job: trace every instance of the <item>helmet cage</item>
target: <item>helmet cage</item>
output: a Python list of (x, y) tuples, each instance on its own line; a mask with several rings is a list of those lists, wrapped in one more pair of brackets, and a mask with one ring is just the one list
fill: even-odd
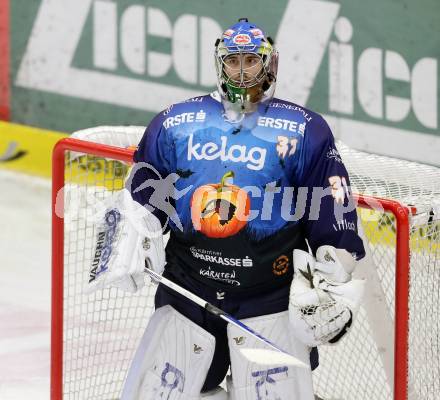
[[(237, 89), (244, 88), (249, 88), (261, 83), (268, 75), (269, 69), (268, 57), (260, 54), (251, 53), (240, 51), (240, 52), (231, 54), (224, 56), (218, 61), (222, 63), (221, 69), (222, 73), (221, 78), (226, 85)], [(230, 76), (227, 72), (228, 69), (232, 69), (227, 65), (227, 58), (238, 54), (240, 56), (239, 60), (240, 60), (239, 73), (239, 79), (237, 79), (233, 76)], [(248, 54), (258, 58), (259, 69), (257, 73), (252, 73), (256, 66), (243, 67), (244, 56)]]

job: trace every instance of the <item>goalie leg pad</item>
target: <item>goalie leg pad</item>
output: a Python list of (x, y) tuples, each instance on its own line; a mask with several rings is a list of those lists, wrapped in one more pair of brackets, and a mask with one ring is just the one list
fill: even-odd
[[(258, 364), (249, 362), (240, 352), (240, 348), (265, 348), (264, 344), (229, 323), (228, 328), (228, 339), (230, 351), (232, 379), (228, 379), (228, 390), (231, 400), (257, 399), (262, 400), (270, 400), (274, 399), (285, 400), (295, 399), (308, 400), (314, 400), (311, 369), (302, 368), (284, 365), (275, 366)], [(241, 321), (308, 365), (310, 349), (295, 338), (289, 331), (289, 322), (288, 311), (280, 313), (245, 319)]]
[(215, 338), (203, 329), (182, 315), (170, 306), (165, 306), (156, 310), (153, 314), (138, 347), (127, 376), (121, 400), (150, 400), (158, 398), (173, 400), (199, 400), (201, 390), (213, 357), (215, 346)]

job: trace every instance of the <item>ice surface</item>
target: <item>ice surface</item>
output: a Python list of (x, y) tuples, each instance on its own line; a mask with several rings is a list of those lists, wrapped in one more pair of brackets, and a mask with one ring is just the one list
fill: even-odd
[(50, 220), (51, 196), (50, 181), (0, 169), (0, 384), (0, 400), (49, 399), (50, 331), (50, 244), (51, 225)]

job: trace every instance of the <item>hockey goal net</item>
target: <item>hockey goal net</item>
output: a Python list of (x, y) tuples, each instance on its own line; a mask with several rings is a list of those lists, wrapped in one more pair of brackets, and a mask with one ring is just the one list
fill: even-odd
[[(357, 199), (360, 222), (367, 245), (368, 256), (357, 274), (368, 279), (368, 289), (365, 301), (350, 333), (337, 345), (320, 347), (320, 365), (314, 373), (315, 391), (318, 397), (327, 400), (435, 400), (440, 392), (440, 225), (439, 221), (440, 169), (428, 166), (359, 152), (338, 143), (339, 152), (348, 170)], [(56, 146), (53, 157), (53, 252), (51, 377), (51, 399), (70, 399), (87, 400), (119, 399), (128, 368), (153, 309), (154, 285), (146, 285), (140, 293), (130, 294), (115, 288), (104, 289), (89, 295), (84, 293), (93, 251), (97, 209), (108, 196), (122, 188), (130, 167), (133, 151), (128, 148), (137, 144), (144, 130), (140, 127), (98, 127), (76, 133), (73, 138), (63, 139)]]

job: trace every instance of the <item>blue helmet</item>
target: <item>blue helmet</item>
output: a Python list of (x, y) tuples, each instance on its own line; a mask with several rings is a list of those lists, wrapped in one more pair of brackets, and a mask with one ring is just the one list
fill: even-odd
[[(273, 96), (275, 88), (278, 60), (278, 54), (271, 38), (267, 36), (262, 29), (243, 18), (223, 32), (222, 37), (217, 39), (215, 47), (215, 59), (217, 75), (218, 90), (223, 100), (236, 106), (238, 112), (249, 112), (254, 110), (258, 102), (270, 100)], [(240, 57), (235, 76), (231, 75), (231, 70), (228, 64), (228, 59)], [(253, 57), (253, 65), (258, 62), (257, 66), (245, 68), (244, 63), (244, 57)]]

